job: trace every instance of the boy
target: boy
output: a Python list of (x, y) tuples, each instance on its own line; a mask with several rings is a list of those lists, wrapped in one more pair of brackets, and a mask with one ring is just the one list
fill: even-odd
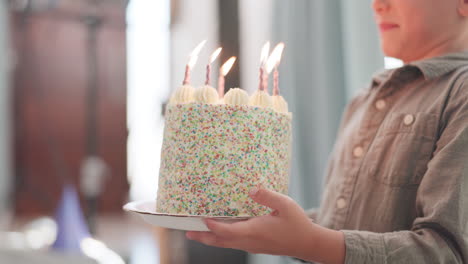
[(275, 209), (271, 215), (254, 218), (247, 221), (229, 224), (208, 220), (207, 224), (211, 232), (188, 232), (187, 237), (209, 245), (241, 249), (251, 252), (291, 256), (312, 262), (331, 263), (468, 263), (468, 0), (373, 0), (373, 7), (379, 28), (383, 51), (388, 56), (402, 59), (406, 64), (401, 68), (384, 72), (374, 78), (370, 88), (352, 100), (346, 109), (327, 171), (326, 184), (322, 204), (313, 224), (295, 202), (286, 196), (264, 189), (254, 189), (249, 193), (254, 201)]

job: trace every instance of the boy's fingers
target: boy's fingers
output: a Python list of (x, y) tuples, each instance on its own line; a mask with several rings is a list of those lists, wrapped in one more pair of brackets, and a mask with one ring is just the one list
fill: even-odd
[(235, 233), (232, 229), (232, 227), (228, 224), (224, 224), (211, 219), (206, 219), (205, 222), (209, 230), (216, 234), (220, 236), (226, 237), (230, 237), (234, 235), (235, 235)]
[(226, 247), (225, 242), (220, 238), (213, 233), (211, 232), (198, 232), (190, 231), (186, 233), (186, 237), (191, 240), (194, 240), (207, 245), (217, 247)]
[(288, 207), (291, 206), (291, 199), (287, 196), (267, 189), (259, 188), (254, 187), (249, 193), (253, 200), (258, 203), (278, 211), (279, 214), (285, 213), (288, 211)]
[(239, 225), (238, 223), (224, 223), (214, 220), (210, 219), (206, 219), (205, 222), (209, 230), (216, 234), (218, 236), (225, 237), (223, 238), (233, 239), (237, 237), (242, 236), (246, 233), (247, 230), (243, 230), (245, 229), (243, 225)]
[(212, 244), (216, 242), (216, 237), (213, 233), (209, 232), (204, 232), (188, 231), (190, 232), (186, 232), (186, 237), (191, 240), (195, 240), (206, 244)]

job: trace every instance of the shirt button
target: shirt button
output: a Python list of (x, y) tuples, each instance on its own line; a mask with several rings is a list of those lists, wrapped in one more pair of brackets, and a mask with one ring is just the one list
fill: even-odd
[(409, 114), (405, 116), (403, 121), (405, 125), (411, 125), (414, 121), (415, 119), (413, 115)]
[(359, 147), (354, 148), (353, 153), (354, 156), (358, 158), (363, 156), (364, 152), (364, 149), (362, 147), (358, 146)]
[(338, 209), (342, 209), (346, 207), (347, 203), (345, 199), (341, 198), (337, 200), (336, 205)]
[(381, 99), (379, 100), (377, 100), (375, 104), (375, 106), (378, 110), (382, 110), (386, 107), (386, 103), (385, 100)]

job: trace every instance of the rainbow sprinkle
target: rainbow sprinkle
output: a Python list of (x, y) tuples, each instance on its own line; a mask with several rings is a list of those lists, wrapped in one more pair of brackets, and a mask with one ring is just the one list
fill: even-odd
[(288, 190), (291, 140), (292, 131), (291, 124), (291, 114), (279, 113), (272, 109), (252, 106), (216, 105), (210, 104), (191, 103), (183, 104), (169, 105), (167, 111), (161, 162), (156, 210), (161, 213), (188, 215), (219, 216), (256, 216), (270, 213), (269, 209), (256, 203), (247, 195), (251, 188), (260, 184), (266, 188), (286, 194)]

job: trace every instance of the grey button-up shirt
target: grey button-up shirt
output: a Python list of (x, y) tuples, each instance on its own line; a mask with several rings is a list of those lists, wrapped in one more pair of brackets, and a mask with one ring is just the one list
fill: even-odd
[(345, 111), (328, 168), (322, 202), (315, 221), (322, 226), (344, 231), (346, 247), (346, 263), (468, 263), (468, 51), (411, 63), (397, 69), (383, 72), (374, 78), (371, 86), (352, 100)]

